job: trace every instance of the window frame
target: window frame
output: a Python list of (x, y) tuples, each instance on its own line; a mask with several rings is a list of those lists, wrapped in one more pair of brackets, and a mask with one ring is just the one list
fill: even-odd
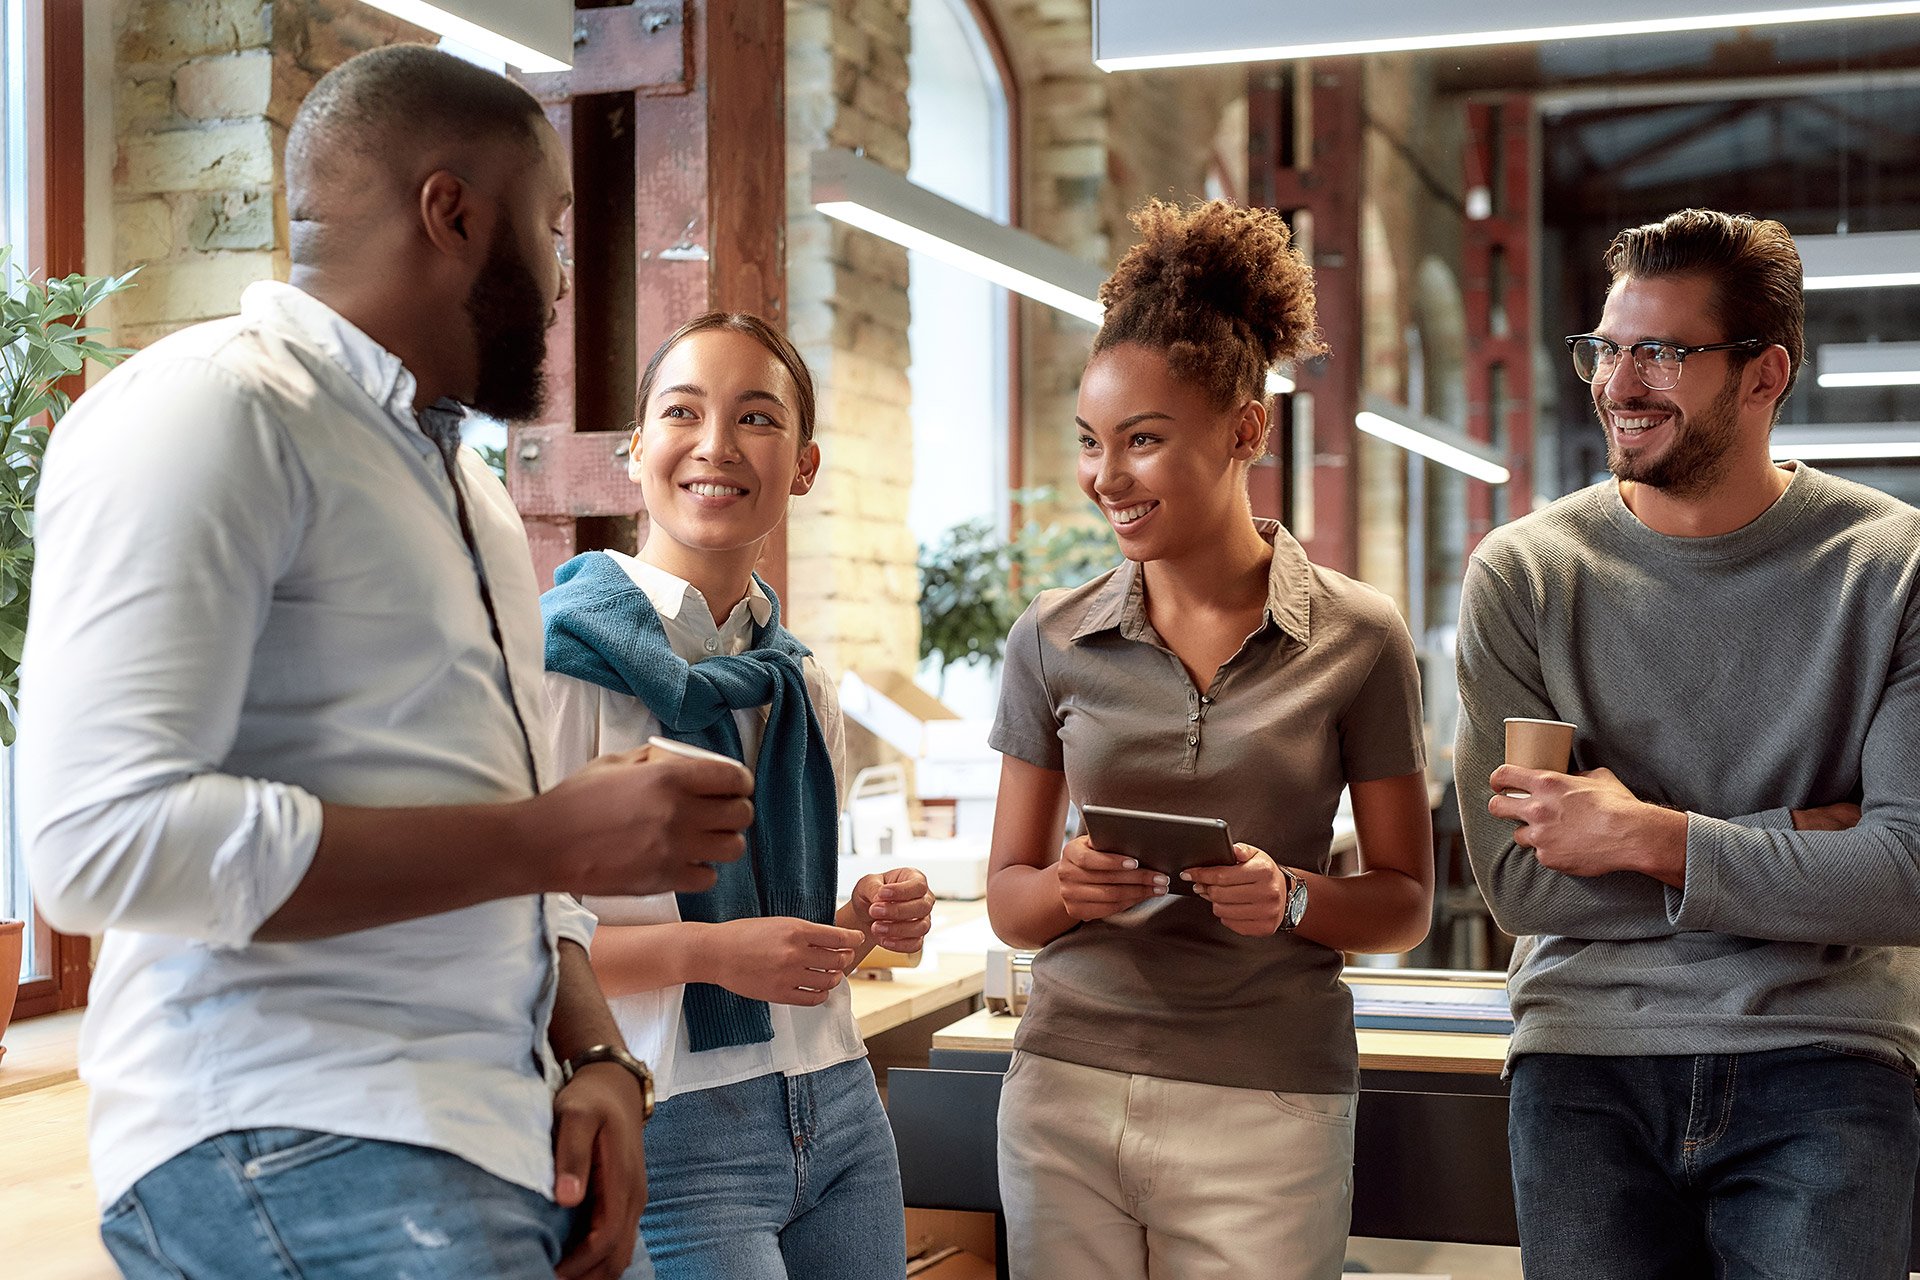
[[(84, 51), (84, 0), (16, 0), (24, 9), (28, 155), (27, 185), (29, 269), (47, 276), (61, 276), (85, 270)], [(21, 980), (12, 1016), (14, 1022), (85, 1005), (92, 968), (92, 939), (57, 932), (35, 911), (28, 923), (41, 974)], [(85, 384), (78, 374), (63, 388), (76, 395)]]

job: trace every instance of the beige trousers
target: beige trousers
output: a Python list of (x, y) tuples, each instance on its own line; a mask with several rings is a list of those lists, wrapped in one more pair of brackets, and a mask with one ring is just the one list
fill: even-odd
[(1351, 1209), (1354, 1095), (1280, 1093), (1209, 1085), (1103, 1070), (1017, 1052), (1000, 1098), (998, 1165), (1013, 1280), (1332, 1280), (1341, 1274)]

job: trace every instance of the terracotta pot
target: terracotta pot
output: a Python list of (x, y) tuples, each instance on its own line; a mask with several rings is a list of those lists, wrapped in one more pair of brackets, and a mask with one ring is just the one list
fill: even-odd
[[(16, 998), (24, 944), (24, 923), (20, 921), (0, 921), (0, 1036), (3, 1036), (10, 1021)], [(0, 1046), (0, 1058), (4, 1058), (5, 1048)]]

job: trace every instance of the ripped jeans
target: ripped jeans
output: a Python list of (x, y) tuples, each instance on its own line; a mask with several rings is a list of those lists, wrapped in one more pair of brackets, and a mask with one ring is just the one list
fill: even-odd
[(258, 1129), (227, 1133), (201, 1142), (145, 1175), (103, 1214), (100, 1233), (127, 1280), (461, 1280), (551, 1276), (570, 1234), (575, 1213), (532, 1191), (500, 1179), (453, 1155), (428, 1148), (296, 1129)]

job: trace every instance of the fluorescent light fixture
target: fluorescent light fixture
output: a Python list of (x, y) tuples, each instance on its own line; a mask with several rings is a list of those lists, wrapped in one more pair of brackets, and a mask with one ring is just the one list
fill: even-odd
[(1920, 342), (1824, 344), (1817, 348), (1818, 385), (1823, 388), (1879, 386), (1920, 385)]
[(1920, 285), (1920, 230), (1800, 236), (1795, 242), (1803, 263), (1804, 288), (1809, 291), (1907, 285)]
[(870, 160), (843, 149), (815, 151), (812, 158), (812, 199), (816, 208), (827, 215), (1097, 325), (1105, 312), (1096, 295), (1106, 273), (1094, 266), (1022, 230), (1001, 224), (943, 198)]
[(1917, 13), (1920, 0), (1880, 0), (1871, 4), (1837, 0), (1804, 0), (1793, 7), (1755, 8), (1752, 0), (1617, 0), (1607, 7), (1607, 20), (1598, 22), (1552, 21), (1564, 12), (1535, 0), (1426, 0), (1424, 4), (1284, 5), (1267, 0), (1230, 0), (1181, 7), (1177, 20), (1169, 20), (1165, 0), (1096, 0), (1094, 11), (1094, 61), (1103, 71), (1118, 71), (1557, 40), (1768, 25)]
[(1265, 390), (1268, 395), (1290, 394), (1296, 390), (1296, 383), (1290, 376), (1277, 370), (1268, 370), (1265, 379)]
[(1356, 414), (1355, 425), (1364, 432), (1490, 484), (1506, 484), (1512, 475), (1489, 446), (1469, 438), (1445, 424), (1415, 414), (1405, 408), (1370, 396), (1367, 409)]
[(1771, 456), (1777, 460), (1870, 460), (1920, 458), (1920, 425), (1897, 423), (1829, 423), (1776, 428), (1770, 441)]
[(418, 0), (366, 0), (367, 4), (526, 72), (563, 72), (571, 69), (573, 28), (571, 0), (438, 0), (437, 4)]

